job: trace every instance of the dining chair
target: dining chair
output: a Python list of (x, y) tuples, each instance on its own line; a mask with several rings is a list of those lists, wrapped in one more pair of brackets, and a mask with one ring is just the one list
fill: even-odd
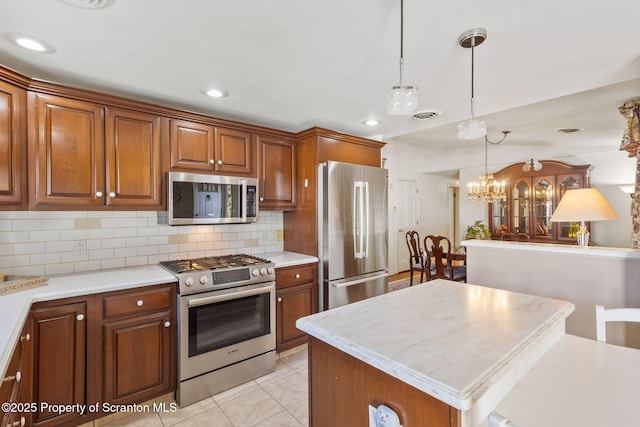
[(515, 241), (526, 242), (530, 241), (530, 236), (526, 234), (522, 233), (506, 233), (501, 236), (501, 240), (506, 241)]
[(615, 308), (605, 309), (604, 306), (596, 305), (596, 337), (597, 341), (606, 342), (606, 322), (640, 322), (640, 308)]
[(420, 271), (420, 283), (424, 282), (426, 270), (425, 269), (423, 257), (423, 251), (420, 245), (420, 241), (419, 232), (410, 229), (405, 235), (406, 244), (409, 250), (410, 284), (412, 287), (413, 281), (414, 271)]
[(460, 266), (455, 266), (452, 264), (451, 243), (447, 237), (438, 235), (427, 235), (424, 240), (424, 247), (427, 254), (425, 265), (425, 270), (427, 274), (428, 280), (440, 278), (448, 280), (458, 281), (462, 281), (466, 282), (466, 265)]

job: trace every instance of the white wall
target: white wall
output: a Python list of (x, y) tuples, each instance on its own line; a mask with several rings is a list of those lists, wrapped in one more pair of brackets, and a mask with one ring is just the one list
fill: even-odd
[[(476, 180), (484, 171), (484, 143), (469, 149), (450, 147), (421, 147), (389, 140), (381, 153), (388, 159), (386, 166), (389, 170), (389, 181), (391, 186), (399, 179), (413, 179), (419, 183), (420, 194), (419, 219), (421, 236), (432, 230), (438, 230), (439, 234), (448, 235), (449, 205), (446, 187), (451, 183), (457, 183), (460, 189), (459, 204), (459, 240), (463, 237), (467, 227), (479, 219), (488, 225), (486, 204), (468, 201), (466, 197), (467, 182)], [(533, 157), (544, 160), (556, 160), (576, 165), (591, 164), (590, 185), (599, 189), (620, 216), (621, 220), (595, 222), (591, 223), (591, 240), (601, 246), (630, 248), (631, 242), (631, 226), (630, 197), (615, 186), (622, 184), (634, 183), (636, 159), (627, 157), (625, 152), (616, 151), (571, 155), (561, 150), (552, 151), (547, 147), (539, 146), (510, 145), (506, 142), (498, 146), (490, 146), (488, 172), (495, 172), (514, 163), (524, 162)], [(391, 188), (389, 194), (389, 257), (391, 274), (396, 272), (397, 222), (394, 213), (395, 194)]]

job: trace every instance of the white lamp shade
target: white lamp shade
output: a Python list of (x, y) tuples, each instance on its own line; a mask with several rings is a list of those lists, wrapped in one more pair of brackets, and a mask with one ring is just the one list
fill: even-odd
[(551, 222), (593, 221), (619, 219), (618, 215), (608, 203), (598, 190), (594, 188), (587, 188), (583, 189), (575, 189), (566, 191), (550, 219)]
[(394, 86), (388, 95), (387, 113), (391, 115), (411, 115), (418, 106), (418, 91), (416, 87), (412, 86)]
[(470, 119), (463, 122), (459, 123), (458, 128), (458, 139), (477, 139), (483, 137), (487, 134), (487, 130), (486, 123), (482, 120)]

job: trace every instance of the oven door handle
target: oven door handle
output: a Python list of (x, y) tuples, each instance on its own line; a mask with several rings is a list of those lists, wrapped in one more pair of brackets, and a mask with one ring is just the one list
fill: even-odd
[(225, 294), (207, 297), (191, 299), (186, 302), (188, 306), (192, 307), (225, 301), (236, 299), (242, 297), (252, 296), (271, 292), (274, 288), (273, 284), (268, 286), (262, 287), (255, 289), (226, 293)]

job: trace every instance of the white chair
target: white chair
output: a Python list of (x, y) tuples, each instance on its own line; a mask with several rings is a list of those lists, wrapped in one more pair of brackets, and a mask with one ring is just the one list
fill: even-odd
[(600, 305), (596, 305), (596, 339), (602, 342), (606, 342), (606, 322), (612, 321), (621, 322), (640, 322), (640, 308), (618, 308), (606, 309)]

